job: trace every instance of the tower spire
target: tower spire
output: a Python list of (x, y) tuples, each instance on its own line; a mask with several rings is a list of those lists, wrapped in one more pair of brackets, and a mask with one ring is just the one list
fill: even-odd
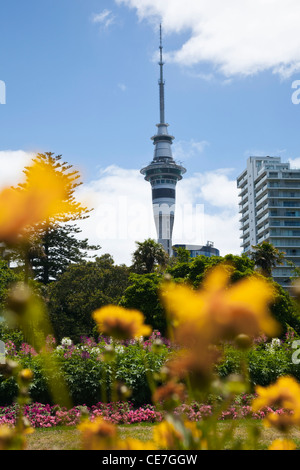
[(160, 60), (159, 64), (160, 66), (160, 78), (159, 82), (160, 98), (160, 123), (163, 124), (165, 123), (165, 104), (164, 89), (165, 81), (164, 83), (163, 68), (164, 63), (163, 60), (163, 56), (162, 35), (162, 26), (160, 23), (160, 48), (159, 46), (160, 52)]
[(157, 233), (157, 238), (159, 242), (170, 256), (172, 253), (172, 236), (175, 212), (176, 194), (176, 188), (177, 182), (181, 180), (183, 175), (187, 170), (176, 163), (173, 158), (171, 148), (174, 137), (168, 133), (168, 124), (165, 123), (165, 109), (163, 65), (162, 25), (160, 23), (160, 59), (159, 63), (160, 69), (159, 89), (160, 97), (160, 122), (157, 126), (157, 133), (152, 138), (155, 149), (152, 162), (146, 167), (141, 169), (141, 174), (143, 174), (146, 181), (150, 182), (152, 190), (152, 200), (154, 217)]

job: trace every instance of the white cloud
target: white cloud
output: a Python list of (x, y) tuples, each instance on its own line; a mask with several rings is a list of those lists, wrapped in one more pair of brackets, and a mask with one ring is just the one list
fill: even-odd
[(292, 169), (299, 169), (300, 167), (300, 157), (293, 159), (289, 159), (288, 162), (289, 162)]
[(176, 160), (180, 160), (184, 161), (184, 160), (192, 158), (198, 155), (203, 153), (205, 149), (209, 144), (210, 143), (204, 140), (202, 141), (194, 141), (196, 140), (192, 139), (189, 141), (181, 140), (173, 144), (173, 155)]
[[(131, 256), (135, 248), (135, 241), (142, 241), (150, 237), (156, 239), (156, 233), (152, 209), (151, 189), (150, 184), (145, 181), (139, 170), (134, 169), (128, 170), (113, 165), (100, 171), (98, 176), (94, 180), (85, 183), (77, 188), (76, 196), (84, 204), (93, 209), (89, 218), (77, 222), (81, 229), (80, 238), (87, 238), (91, 244), (99, 244), (102, 248), (97, 254), (110, 253), (118, 264), (124, 263), (128, 265), (131, 263)], [(239, 254), (238, 202), (236, 184), (229, 176), (231, 171), (226, 169), (222, 169), (205, 173), (197, 173), (189, 177), (184, 177), (177, 187), (176, 211), (173, 238), (173, 243), (204, 244), (209, 240), (214, 242), (216, 247), (221, 250), (221, 255), (228, 253)], [(23, 178), (23, 168), (28, 165), (35, 154), (20, 150), (18, 151), (0, 151), (0, 188), (18, 184)]]
[(95, 23), (102, 25), (104, 28), (108, 28), (111, 24), (113, 24), (115, 20), (115, 16), (113, 15), (112, 11), (105, 9), (100, 13), (96, 14), (93, 14), (92, 18), (92, 22)]
[[(116, 263), (130, 264), (132, 254), (135, 248), (135, 241), (142, 241), (150, 237), (156, 239), (156, 234), (152, 210), (151, 189), (149, 183), (145, 182), (139, 170), (127, 170), (113, 165), (100, 171), (99, 177), (81, 186), (78, 190), (78, 198), (90, 207), (94, 208), (89, 218), (78, 223), (82, 230), (80, 237), (89, 239), (90, 243), (102, 245), (102, 249), (98, 254), (109, 253), (114, 257)], [(176, 211), (173, 238), (173, 243), (204, 244), (209, 240), (214, 242), (216, 247), (221, 250), (221, 255), (228, 253), (240, 254), (239, 244), (238, 205), (236, 183), (228, 177), (230, 170), (217, 170), (218, 171), (186, 177), (177, 185)]]
[(23, 180), (23, 173), (24, 167), (28, 165), (34, 156), (34, 153), (27, 152), (20, 150), (15, 151), (11, 150), (4, 150), (0, 152), (0, 166), (1, 170), (0, 175), (0, 186), (1, 188), (18, 184), (20, 182)]
[(119, 4), (124, 4), (136, 10), (140, 20), (146, 19), (157, 26), (158, 22), (162, 21), (165, 33), (189, 33), (190, 37), (182, 44), (180, 48), (170, 53), (169, 58), (178, 63), (191, 66), (203, 62), (210, 63), (220, 72), (228, 77), (239, 75), (251, 75), (266, 70), (270, 70), (284, 78), (288, 77), (300, 70), (300, 37), (299, 32), (300, 4), (298, 0), (185, 0), (140, 0), (114, 0)]
[(118, 87), (121, 91), (125, 92), (127, 90), (127, 86), (123, 83), (118, 83)]

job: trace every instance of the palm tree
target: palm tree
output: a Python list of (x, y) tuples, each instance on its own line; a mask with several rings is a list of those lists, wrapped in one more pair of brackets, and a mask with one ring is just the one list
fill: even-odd
[(167, 263), (168, 259), (168, 255), (165, 251), (162, 245), (156, 242), (152, 239), (148, 239), (143, 242), (136, 242), (137, 248), (133, 254), (132, 257), (133, 264), (132, 267), (135, 272), (139, 274), (150, 273), (154, 272), (155, 268), (159, 266), (165, 267)]
[(272, 277), (272, 269), (278, 265), (282, 265), (285, 253), (281, 252), (270, 243), (266, 241), (264, 241), (259, 244), (251, 247), (255, 250), (251, 255), (252, 260), (254, 260), (256, 266), (261, 269), (262, 274), (267, 277)]

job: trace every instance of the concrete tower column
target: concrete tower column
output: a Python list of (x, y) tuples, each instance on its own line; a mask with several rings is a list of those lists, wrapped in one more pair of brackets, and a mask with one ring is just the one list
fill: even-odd
[(153, 160), (149, 165), (140, 171), (144, 176), (146, 181), (150, 182), (152, 189), (152, 198), (154, 217), (157, 233), (157, 242), (161, 243), (167, 253), (172, 256), (172, 237), (175, 213), (176, 197), (176, 186), (178, 181), (182, 179), (182, 175), (186, 172), (185, 168), (175, 162), (172, 155), (172, 145), (174, 137), (168, 134), (168, 124), (165, 123), (165, 93), (164, 89), (165, 85), (163, 73), (162, 38), (161, 25), (160, 28), (160, 60), (159, 64), (160, 68), (159, 92), (160, 98), (159, 102), (160, 110), (160, 122), (157, 126), (157, 133), (152, 138), (155, 147)]

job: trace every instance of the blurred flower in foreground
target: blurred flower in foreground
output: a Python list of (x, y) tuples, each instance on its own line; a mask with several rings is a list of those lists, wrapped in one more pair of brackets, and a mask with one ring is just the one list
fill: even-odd
[(166, 371), (169, 376), (176, 379), (181, 380), (189, 377), (190, 384), (194, 387), (194, 392), (199, 389), (205, 389), (210, 382), (211, 381), (215, 363), (216, 363), (220, 356), (219, 351), (214, 350), (214, 347), (206, 346), (201, 340), (198, 345), (190, 349), (182, 349), (172, 356), (166, 363)]
[(156, 444), (158, 448), (171, 450), (178, 449), (201, 449), (201, 439), (202, 435), (201, 431), (197, 427), (197, 423), (186, 420), (184, 421), (173, 421), (165, 420), (159, 424), (154, 427), (153, 434), (154, 443)]
[(93, 317), (97, 324), (99, 332), (106, 335), (111, 336), (116, 339), (121, 340), (132, 339), (143, 336), (149, 336), (152, 330), (150, 326), (144, 324), (144, 317), (141, 312), (134, 310), (130, 310), (117, 306), (109, 305), (97, 310), (93, 313)]
[(257, 398), (253, 399), (252, 406), (253, 411), (257, 411), (269, 407), (276, 407), (284, 409), (285, 413), (280, 414), (273, 412), (268, 413), (264, 421), (265, 426), (274, 426), (282, 431), (286, 431), (290, 425), (300, 425), (300, 384), (292, 377), (280, 377), (275, 384), (265, 387), (257, 386), (256, 388)]
[(9, 426), (5, 424), (0, 426), (0, 450), (26, 450), (26, 440), (25, 435), (30, 434), (34, 432), (33, 428), (29, 427), (25, 427), (20, 430)]
[(78, 427), (81, 434), (82, 445), (84, 450), (113, 450), (117, 448), (117, 430), (116, 426), (112, 424), (100, 417), (98, 417), (92, 422), (85, 419)]
[(150, 441), (148, 441), (144, 442), (137, 439), (129, 438), (128, 438), (124, 440), (119, 440), (118, 446), (118, 450), (132, 450), (136, 451), (143, 450), (158, 450), (154, 443)]
[(137, 439), (133, 439), (129, 438), (124, 440), (118, 437), (117, 427), (113, 424), (105, 420), (100, 416), (93, 421), (85, 420), (77, 427), (81, 433), (81, 438), (83, 450), (157, 450), (155, 445), (152, 441), (144, 442)]
[(273, 443), (269, 446), (268, 450), (296, 450), (296, 445), (293, 441), (285, 439), (277, 439), (272, 442)]
[(181, 344), (190, 345), (193, 337), (197, 343), (200, 339), (205, 339), (207, 343), (214, 342), (224, 339), (233, 339), (242, 333), (253, 337), (258, 335), (262, 332), (270, 336), (275, 336), (279, 330), (279, 326), (268, 310), (268, 305), (274, 298), (274, 291), (271, 285), (263, 279), (256, 276), (249, 277), (229, 286), (231, 271), (230, 266), (220, 265), (209, 272), (202, 286), (198, 291), (187, 286), (170, 283), (165, 284), (161, 297), (170, 318), (175, 334), (175, 339)]
[(0, 194), (0, 240), (7, 242), (14, 242), (17, 238), (27, 227), (40, 223), (50, 218), (64, 213), (68, 213), (74, 209), (68, 201), (68, 196), (73, 180), (71, 176), (58, 172), (55, 168), (49, 165), (44, 165), (40, 163), (34, 163), (29, 169), (26, 182), (17, 188), (5, 188)]
[(184, 402), (186, 398), (187, 393), (184, 385), (173, 381), (169, 381), (168, 383), (157, 388), (156, 389), (153, 395), (153, 401), (156, 403), (163, 403), (166, 409), (175, 407), (179, 404)]
[(9, 450), (13, 445), (14, 440), (15, 436), (15, 432), (13, 428), (8, 426), (9, 425), (2, 425), (0, 428), (0, 450)]

